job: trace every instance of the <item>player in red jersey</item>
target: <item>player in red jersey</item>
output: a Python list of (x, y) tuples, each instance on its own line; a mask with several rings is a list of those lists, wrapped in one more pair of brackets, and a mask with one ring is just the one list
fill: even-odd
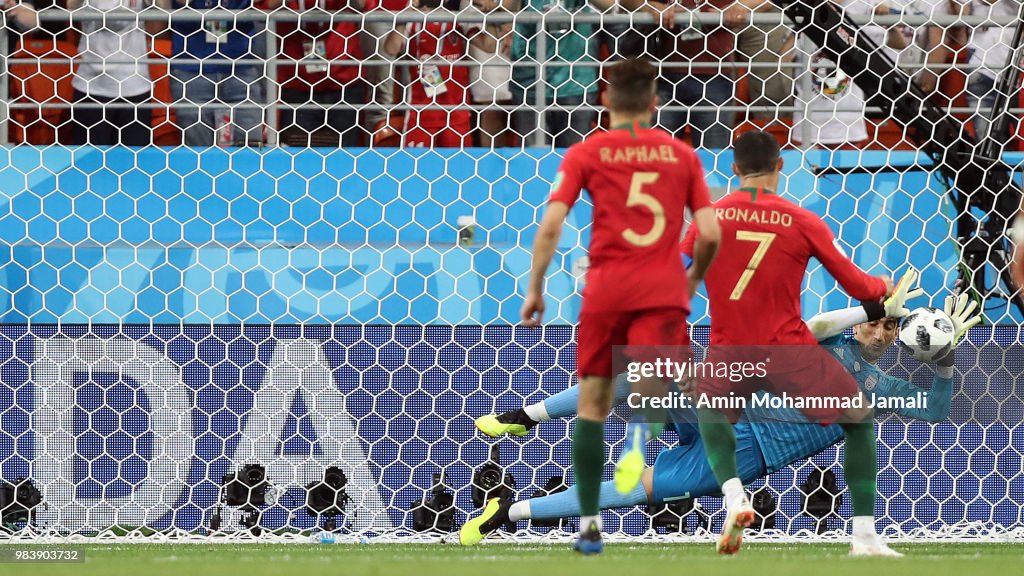
[[(872, 277), (856, 267), (842, 251), (827, 225), (815, 214), (775, 194), (783, 164), (775, 138), (765, 132), (755, 131), (743, 134), (735, 141), (733, 170), (740, 178), (741, 188), (716, 202), (714, 207), (721, 229), (722, 251), (705, 279), (711, 314), (711, 344), (706, 362), (713, 363), (770, 359), (766, 377), (734, 380), (717, 374), (698, 380), (698, 417), (708, 459), (725, 496), (729, 514), (717, 547), (721, 553), (734, 554), (741, 544), (743, 529), (754, 521), (754, 514), (737, 473), (733, 425), (743, 406), (734, 400), (728, 407), (713, 401), (736, 396), (746, 399), (761, 389), (806, 401), (795, 405), (814, 421), (842, 424), (846, 435), (844, 469), (854, 506), (854, 554), (895, 555), (876, 534), (874, 523), (876, 467), (876, 444), (870, 409), (852, 376), (821, 346), (801, 318), (800, 290), (810, 258), (817, 258), (853, 298), (877, 303), (894, 291), (889, 277)], [(690, 228), (682, 245), (683, 253), (690, 253), (698, 231)], [(831, 404), (809, 402), (817, 398), (836, 398)], [(858, 397), (860, 403), (845, 402)]]
[[(432, 105), (451, 106), (465, 106), (469, 104), (468, 98), (469, 74), (468, 67), (452, 65), (466, 57), (468, 48), (464, 32), (453, 22), (410, 22), (391, 33), (385, 41), (384, 52), (394, 58), (401, 54), (403, 46), (407, 44), (406, 54), (408, 58), (420, 61), (420, 65), (410, 67), (406, 103), (416, 106)], [(418, 111), (410, 110), (405, 113), (403, 145), (409, 147), (450, 147), (459, 148), (471, 145), (471, 119), (469, 110), (425, 110)], [(413, 0), (413, 6), (424, 11), (436, 10), (441, 4), (440, 0)]]
[[(579, 319), (577, 371), (580, 382), (578, 416), (573, 433), (573, 463), (582, 513), (581, 534), (575, 548), (586, 555), (602, 551), (598, 501), (604, 460), (603, 426), (612, 402), (613, 346), (684, 346), (689, 344), (685, 321), (689, 311), (689, 293), (671, 288), (701, 281), (717, 250), (718, 230), (700, 161), (694, 149), (648, 124), (656, 108), (656, 68), (642, 60), (626, 60), (613, 65), (608, 72), (609, 87), (601, 102), (610, 110), (611, 131), (592, 136), (568, 149), (554, 183), (549, 203), (535, 238), (530, 279), (521, 317), (526, 326), (540, 326), (544, 310), (544, 279), (569, 211), (586, 188), (594, 205), (589, 267)], [(702, 230), (695, 240), (694, 264), (687, 274), (677, 249), (687, 207)], [(661, 414), (656, 412), (645, 422), (640, 419), (630, 425), (630, 434), (638, 446), (626, 439), (643, 460), (643, 442)], [(639, 484), (642, 466), (632, 484)]]

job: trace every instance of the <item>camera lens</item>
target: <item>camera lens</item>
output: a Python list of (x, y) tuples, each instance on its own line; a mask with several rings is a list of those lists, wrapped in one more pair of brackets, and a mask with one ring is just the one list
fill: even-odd
[(501, 482), (501, 471), (494, 469), (489, 469), (481, 472), (478, 478), (478, 484), (483, 488), (488, 490), (498, 486)]

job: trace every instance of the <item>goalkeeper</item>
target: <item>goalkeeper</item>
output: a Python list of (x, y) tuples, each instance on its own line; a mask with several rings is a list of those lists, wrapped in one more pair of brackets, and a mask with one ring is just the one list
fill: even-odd
[[(884, 303), (867, 303), (861, 306), (820, 314), (808, 322), (810, 329), (856, 379), (861, 389), (877, 403), (877, 399), (915, 398), (921, 389), (907, 381), (886, 375), (874, 364), (894, 341), (898, 330), (897, 319), (910, 312), (903, 306), (906, 300), (920, 295), (921, 290), (905, 291), (917, 275), (912, 269), (899, 291)], [(821, 452), (845, 438), (839, 425), (823, 426), (810, 422), (796, 409), (752, 408), (735, 427), (737, 436), (737, 458), (741, 479), (746, 483)], [(719, 495), (720, 489), (706, 457), (693, 408), (669, 412), (680, 441), (678, 446), (662, 451), (654, 465), (645, 471), (641, 484), (629, 494), (620, 495), (611, 480), (601, 485), (600, 504), (602, 509), (661, 503), (680, 498)], [(557, 494), (502, 505), (497, 498), (489, 501), (481, 515), (467, 522), (460, 532), (460, 542), (465, 545), (477, 544), (490, 532), (510, 521), (530, 519), (552, 519), (576, 516), (579, 512), (574, 488)], [(572, 387), (539, 403), (499, 415), (487, 415), (476, 420), (477, 427), (488, 436), (507, 434), (523, 436), (539, 422), (573, 415), (578, 388)], [(906, 417), (935, 422), (948, 418), (951, 399), (954, 355), (953, 351), (936, 361), (935, 375), (926, 407), (896, 407), (891, 411)], [(980, 315), (972, 315), (977, 305), (962, 294), (946, 297), (945, 310), (954, 323), (957, 342), (969, 328), (981, 322)], [(855, 540), (850, 554), (899, 556), (880, 540), (866, 545)], [(616, 383), (616, 404), (624, 402), (631, 391), (625, 376), (620, 376)], [(841, 334), (852, 325), (853, 338)]]

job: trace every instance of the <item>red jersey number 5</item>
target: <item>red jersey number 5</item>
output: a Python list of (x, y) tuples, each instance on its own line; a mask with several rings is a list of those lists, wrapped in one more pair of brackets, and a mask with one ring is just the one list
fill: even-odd
[(634, 172), (631, 181), (626, 206), (630, 208), (640, 206), (647, 208), (653, 214), (653, 223), (650, 229), (645, 233), (641, 234), (632, 229), (628, 229), (622, 232), (623, 238), (628, 242), (639, 247), (647, 247), (657, 242), (664, 233), (666, 226), (666, 219), (663, 206), (654, 196), (642, 192), (644, 186), (656, 183), (659, 178), (659, 172)]

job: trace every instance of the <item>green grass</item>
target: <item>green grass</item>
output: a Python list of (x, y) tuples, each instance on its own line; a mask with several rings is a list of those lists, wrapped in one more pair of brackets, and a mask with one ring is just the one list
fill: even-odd
[(669, 575), (752, 576), (890, 576), (919, 573), (926, 576), (979, 574), (989, 576), (1020, 574), (1024, 544), (913, 544), (894, 546), (908, 556), (902, 559), (870, 559), (846, 557), (846, 544), (780, 544), (752, 543), (735, 557), (717, 557), (711, 544), (611, 544), (602, 557), (577, 557), (564, 545), (522, 545), (500, 544), (463, 548), (446, 545), (275, 545), (129, 544), (81, 546), (86, 559), (85, 563), (67, 564), (0, 565), (0, 574), (24, 575), (49, 574), (112, 576), (123, 574), (135, 576), (257, 576), (272, 575), (307, 576), (647, 576)]

